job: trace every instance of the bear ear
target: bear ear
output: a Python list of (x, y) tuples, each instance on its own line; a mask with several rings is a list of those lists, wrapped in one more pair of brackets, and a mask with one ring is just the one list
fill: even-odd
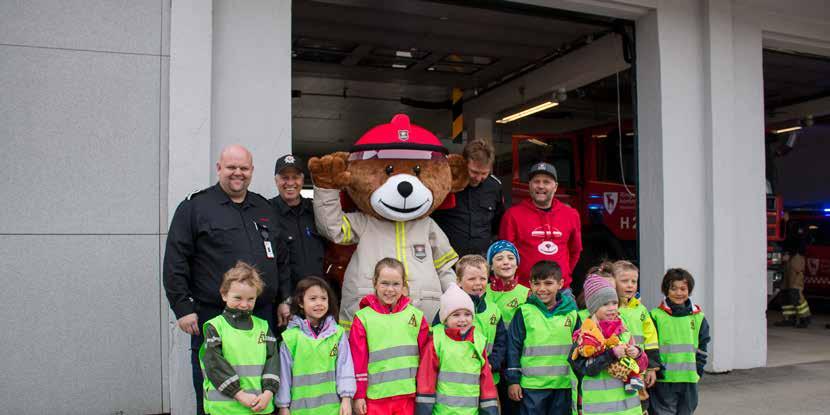
[(458, 154), (449, 154), (448, 159), (452, 176), (452, 182), (450, 191), (454, 193), (458, 192), (466, 188), (469, 183), (469, 173), (467, 167), (467, 162), (465, 158)]

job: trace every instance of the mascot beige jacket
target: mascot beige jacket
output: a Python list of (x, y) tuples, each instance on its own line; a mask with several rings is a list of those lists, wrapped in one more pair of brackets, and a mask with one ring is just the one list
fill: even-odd
[(349, 330), (360, 300), (366, 295), (374, 293), (373, 280), (374, 267), (379, 260), (386, 257), (396, 258), (405, 266), (412, 304), (423, 311), (428, 321), (438, 312), (441, 293), (457, 279), (453, 267), (459, 258), (445, 234), (430, 217), (403, 222), (395, 222), (376, 218), (362, 212), (344, 213), (341, 208), (339, 190), (314, 187), (313, 205), (317, 229), (323, 236), (337, 244), (357, 244), (357, 248), (345, 271), (340, 311), (340, 324)]

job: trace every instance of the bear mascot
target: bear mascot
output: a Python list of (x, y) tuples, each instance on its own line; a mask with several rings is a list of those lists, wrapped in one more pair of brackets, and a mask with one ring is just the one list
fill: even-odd
[[(454, 154), (450, 155), (437, 137), (424, 128), (410, 123), (408, 115), (398, 114), (390, 122), (370, 129), (353, 146), (350, 153), (340, 152), (308, 160), (314, 188), (313, 207), (318, 230), (326, 238), (337, 244), (358, 244), (344, 274), (339, 320), (349, 330), (361, 298), (374, 292), (373, 275), (375, 264), (384, 257), (396, 258), (404, 264), (409, 295), (414, 306), (421, 309), (428, 320), (438, 312), (442, 291), (455, 281), (454, 265), (459, 258), (444, 233), (429, 215), (442, 204), (449, 193), (460, 191), (467, 185), (469, 178), (464, 157)], [(359, 211), (346, 213), (341, 209), (340, 190), (345, 190)]]

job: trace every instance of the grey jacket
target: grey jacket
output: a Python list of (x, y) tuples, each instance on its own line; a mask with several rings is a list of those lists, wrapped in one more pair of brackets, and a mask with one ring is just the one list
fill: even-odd
[[(353, 364), (348, 339), (348, 335), (344, 333), (339, 342), (335, 371), (337, 393), (341, 398), (346, 397), (352, 398), (356, 391), (356, 383)], [(279, 349), (281, 382), (275, 400), (275, 404), (277, 408), (290, 407), (292, 401), (291, 394), (293, 358), (287, 346), (282, 342)], [(310, 327), (308, 321), (294, 314), (285, 330), (297, 327), (308, 337), (325, 339), (335, 334), (337, 325), (336, 321), (332, 316), (328, 316), (324, 322), (319, 335), (315, 336)]]

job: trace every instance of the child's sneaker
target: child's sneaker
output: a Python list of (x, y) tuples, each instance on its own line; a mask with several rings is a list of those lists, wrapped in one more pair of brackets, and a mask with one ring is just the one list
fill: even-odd
[(631, 378), (630, 378), (629, 382), (625, 384), (625, 391), (629, 392), (633, 392), (643, 390), (645, 386), (644, 387), (644, 383), (641, 378), (633, 377)]

